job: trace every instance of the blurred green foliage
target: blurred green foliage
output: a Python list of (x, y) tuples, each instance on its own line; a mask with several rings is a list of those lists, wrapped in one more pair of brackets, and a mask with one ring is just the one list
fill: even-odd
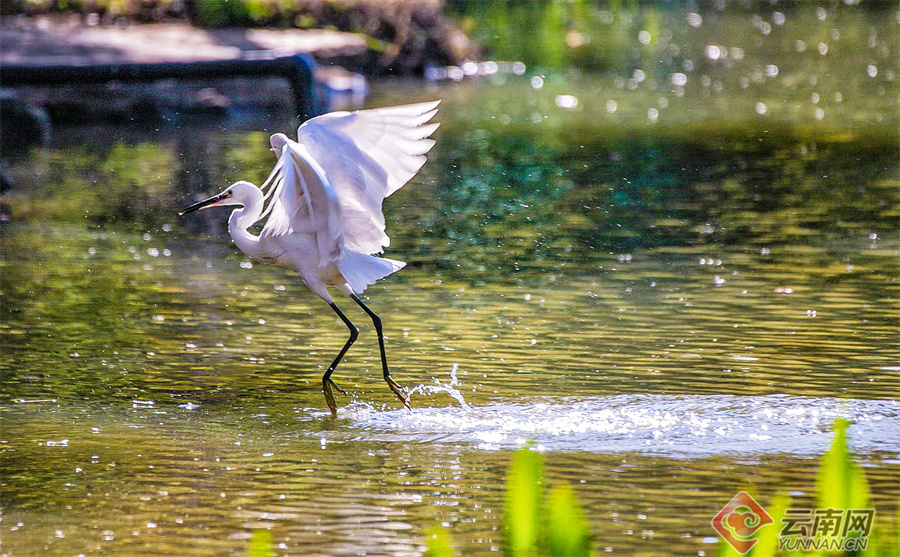
[[(565, 482), (557, 482), (545, 498), (545, 479), (543, 457), (530, 445), (513, 453), (512, 460), (507, 475), (504, 517), (505, 537), (504, 554), (514, 557), (544, 556), (555, 557), (579, 557), (590, 555), (590, 529), (579, 501), (570, 485)], [(435, 557), (445, 557), (453, 555), (448, 539), (442, 531), (432, 532), (428, 542), (428, 555)]]
[(544, 476), (542, 456), (529, 446), (514, 453), (507, 477), (504, 523), (506, 530), (506, 554), (516, 556), (536, 555), (539, 545), (542, 541), (542, 521), (545, 517), (542, 512), (544, 501)]
[(590, 529), (584, 513), (578, 500), (570, 484), (561, 481), (550, 493), (547, 504), (547, 554), (553, 556), (585, 556), (590, 554)]
[[(833, 425), (835, 436), (830, 448), (820, 459), (816, 485), (816, 509), (834, 509), (842, 512), (849, 509), (873, 509), (866, 477), (862, 469), (853, 459), (848, 444), (846, 432), (851, 423), (847, 420), (840, 418)], [(865, 551), (835, 552), (801, 551), (797, 550), (783, 551), (778, 550), (779, 536), (783, 526), (782, 519), (793, 503), (787, 494), (778, 493), (766, 508), (774, 523), (761, 528), (755, 545), (743, 557), (791, 557), (833, 555), (844, 555), (848, 557), (900, 555), (900, 538), (896, 533), (898, 521), (894, 517), (876, 514)], [(718, 553), (719, 557), (741, 557), (735, 549), (725, 542), (720, 542)], [(862, 533), (850, 531), (847, 538), (860, 538)], [(842, 535), (833, 535), (829, 538), (841, 539)], [(816, 539), (822, 539), (822, 535), (817, 535)]]
[(852, 509), (868, 508), (870, 500), (870, 494), (865, 475), (861, 468), (852, 460), (847, 441), (846, 431), (851, 423), (844, 419), (839, 419), (834, 423), (835, 438), (830, 449), (822, 457), (817, 478), (817, 508)]
[(252, 530), (247, 552), (247, 557), (275, 557), (276, 555), (270, 531), (264, 528), (257, 528)]
[(428, 533), (427, 549), (425, 553), (425, 557), (454, 557), (455, 554), (449, 537), (445, 530), (441, 528), (434, 528)]

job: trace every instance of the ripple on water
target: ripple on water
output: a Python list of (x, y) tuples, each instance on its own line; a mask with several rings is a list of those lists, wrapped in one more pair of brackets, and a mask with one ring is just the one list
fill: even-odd
[(341, 412), (350, 422), (347, 432), (359, 439), (359, 428), (364, 429), (370, 438), (388, 441), (439, 442), (473, 444), (484, 450), (512, 449), (532, 440), (539, 449), (607, 453), (638, 451), (684, 457), (719, 455), (749, 455), (785, 453), (814, 456), (826, 450), (832, 438), (830, 428), (836, 418), (851, 420), (850, 438), (854, 450), (869, 453), (900, 454), (900, 402), (891, 400), (836, 399), (787, 396), (740, 397), (725, 395), (704, 396), (623, 395), (578, 400), (564, 398), (548, 399), (516, 404), (495, 404), (475, 407), (465, 405), (440, 408), (418, 408), (411, 411), (380, 411), (367, 404), (354, 403)]

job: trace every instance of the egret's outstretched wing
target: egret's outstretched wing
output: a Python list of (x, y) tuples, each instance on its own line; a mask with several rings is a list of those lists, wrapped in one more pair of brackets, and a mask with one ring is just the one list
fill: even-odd
[(260, 237), (280, 237), (295, 234), (315, 234), (318, 245), (319, 266), (323, 267), (339, 261), (344, 243), (340, 202), (321, 168), (302, 145), (289, 140), (283, 147), (275, 170), (267, 181), (267, 185), (271, 188), (267, 195), (269, 202), (261, 218), (269, 215)]
[(426, 161), (425, 155), (434, 144), (434, 140), (428, 138), (440, 124), (426, 124), (437, 112), (436, 108), (440, 101), (352, 112), (335, 112), (316, 117), (301, 125), (298, 131), (298, 142), (304, 145), (312, 157), (321, 167), (338, 196), (343, 211), (345, 239), (348, 248), (361, 253), (380, 253), (389, 243), (382, 208), (383, 199), (398, 190), (416, 174)]

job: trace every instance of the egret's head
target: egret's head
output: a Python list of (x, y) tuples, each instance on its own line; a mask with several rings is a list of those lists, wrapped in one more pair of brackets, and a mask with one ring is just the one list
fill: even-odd
[(222, 192), (214, 196), (194, 204), (182, 210), (179, 214), (179, 216), (203, 209), (219, 206), (239, 206), (246, 205), (246, 201), (250, 198), (252, 190), (260, 191), (255, 185), (245, 181), (239, 181), (234, 184)]
[(276, 133), (271, 136), (270, 139), (271, 150), (276, 153), (280, 154), (283, 148), (290, 140), (285, 134), (281, 133)]

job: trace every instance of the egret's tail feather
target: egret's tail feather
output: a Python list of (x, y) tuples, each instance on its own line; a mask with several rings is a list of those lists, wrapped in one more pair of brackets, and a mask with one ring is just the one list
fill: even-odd
[(365, 291), (368, 286), (373, 284), (378, 280), (387, 276), (399, 270), (405, 266), (405, 262), (360, 253), (344, 249), (342, 260), (337, 264), (342, 275), (355, 293), (359, 294)]

